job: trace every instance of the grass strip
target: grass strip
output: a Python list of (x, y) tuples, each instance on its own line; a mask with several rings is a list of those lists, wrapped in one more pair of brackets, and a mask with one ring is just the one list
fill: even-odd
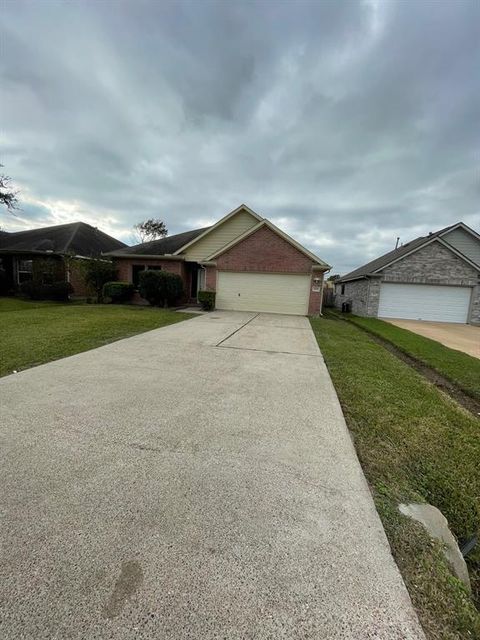
[(116, 340), (185, 320), (193, 316), (168, 310), (140, 306), (34, 302), (5, 298), (0, 298), (0, 376), (101, 346)]
[(438, 342), (375, 318), (366, 318), (358, 316), (348, 315), (348, 320), (369, 331), (392, 344), (404, 353), (413, 357), (422, 363), (427, 365), (458, 386), (463, 391), (480, 402), (480, 360), (462, 352), (447, 347)]
[(473, 599), (460, 582), (450, 573), (439, 544), (433, 543), (422, 527), (398, 513), (398, 503), (412, 501), (427, 502), (441, 509), (457, 539), (465, 538), (480, 530), (480, 437), (478, 421), (356, 326), (331, 317), (311, 320), (312, 326), (333, 380), (365, 474), (369, 483), (395, 558), (403, 576), (428, 638), (432, 640), (444, 640), (480, 638), (480, 616), (474, 601), (480, 594), (480, 548), (468, 557), (474, 595)]

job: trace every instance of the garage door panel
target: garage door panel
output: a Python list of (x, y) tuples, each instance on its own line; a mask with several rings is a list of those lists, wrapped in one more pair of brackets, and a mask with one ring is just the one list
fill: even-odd
[(218, 271), (216, 306), (219, 309), (279, 313), (299, 315), (306, 315), (308, 311), (308, 304), (310, 285), (310, 275), (260, 273), (226, 272)]
[(471, 289), (467, 287), (462, 287), (435, 285), (382, 283), (381, 286), (378, 316), (382, 317), (446, 322), (461, 323), (467, 323), (469, 305), (471, 293)]

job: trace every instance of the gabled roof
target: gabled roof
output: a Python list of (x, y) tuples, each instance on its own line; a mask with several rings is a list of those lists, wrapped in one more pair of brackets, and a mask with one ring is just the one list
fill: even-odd
[(208, 230), (211, 227), (206, 227), (200, 229), (189, 231), (159, 239), (139, 244), (122, 249), (108, 252), (108, 255), (116, 257), (124, 257), (140, 255), (160, 256), (173, 254), (180, 248)]
[(266, 219), (261, 219), (258, 223), (234, 239), (229, 243), (209, 256), (206, 261), (214, 260), (217, 257), (257, 231), (264, 226), (266, 226), (310, 259), (323, 267), (327, 270), (331, 268), (330, 266), (311, 252), (297, 242), (287, 234), (274, 225), (273, 223)]
[(213, 225), (205, 229), (196, 237), (188, 241), (174, 252), (177, 255), (183, 253), (186, 249), (190, 247), (196, 242), (208, 234), (216, 229), (228, 220), (241, 211), (245, 211), (251, 215), (259, 221), (264, 220), (261, 216), (255, 212), (246, 205), (242, 204), (236, 208), (226, 215)]
[(3, 234), (0, 238), (0, 251), (6, 253), (25, 252), (67, 254), (89, 257), (99, 255), (105, 252), (126, 247), (124, 243), (90, 225), (83, 222), (71, 223), (11, 233), (7, 233), (7, 238)]
[(457, 228), (462, 228), (479, 239), (478, 234), (462, 222), (457, 223), (441, 229), (426, 236), (419, 237), (373, 260), (350, 272), (340, 278), (335, 282), (342, 282), (364, 278), (365, 276), (375, 274), (382, 269), (416, 251), (435, 240), (442, 241), (442, 243), (455, 253), (471, 264), (473, 264), (469, 259), (452, 246), (442, 240), (443, 236)]

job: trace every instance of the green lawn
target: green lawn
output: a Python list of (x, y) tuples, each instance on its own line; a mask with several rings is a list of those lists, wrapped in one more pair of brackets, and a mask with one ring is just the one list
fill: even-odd
[(348, 320), (387, 340), (407, 354), (428, 365), (454, 383), (466, 393), (480, 401), (480, 360), (458, 351), (449, 348), (435, 341), (416, 334), (378, 319), (355, 316), (349, 316)]
[[(458, 580), (449, 572), (439, 545), (432, 542), (421, 526), (400, 515), (397, 508), (399, 503), (411, 501), (430, 502), (442, 511), (457, 538), (465, 538), (480, 531), (480, 420), (470, 415), (404, 363), (354, 325), (332, 317), (312, 320), (312, 325), (338, 394), (363, 468), (372, 490), (377, 507), (396, 559), (428, 637), (437, 640), (480, 638), (480, 616), (471, 598)], [(469, 558), (469, 568), (477, 604), (480, 591), (480, 551), (479, 547)]]
[(41, 302), (33, 302), (10, 298), (0, 298), (0, 376), (97, 347), (116, 340), (187, 319), (193, 316), (157, 308), (120, 305), (107, 305)]

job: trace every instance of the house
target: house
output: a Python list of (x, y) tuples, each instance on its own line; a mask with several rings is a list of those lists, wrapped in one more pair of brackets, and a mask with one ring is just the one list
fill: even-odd
[(216, 291), (216, 309), (269, 312), (302, 315), (319, 313), (321, 309), (323, 276), (330, 266), (264, 218), (245, 205), (240, 205), (212, 226), (117, 250), (107, 253), (115, 261), (120, 279), (138, 284), (139, 274), (146, 269), (161, 269), (181, 275), (188, 302), (196, 301), (198, 290)]
[(83, 222), (76, 222), (67, 224), (53, 226), (17, 232), (0, 232), (0, 273), (3, 273), (2, 285), (4, 293), (14, 291), (25, 281), (37, 279), (46, 284), (56, 281), (68, 280), (72, 285), (75, 295), (87, 295), (80, 268), (81, 261), (95, 257), (100, 257), (102, 253), (125, 247), (124, 243)]
[(480, 323), (480, 235), (463, 223), (459, 222), (425, 236), (417, 238), (354, 270), (336, 281), (335, 306), (341, 308), (343, 303), (350, 303), (352, 312), (362, 316), (411, 319), (460, 323)]

